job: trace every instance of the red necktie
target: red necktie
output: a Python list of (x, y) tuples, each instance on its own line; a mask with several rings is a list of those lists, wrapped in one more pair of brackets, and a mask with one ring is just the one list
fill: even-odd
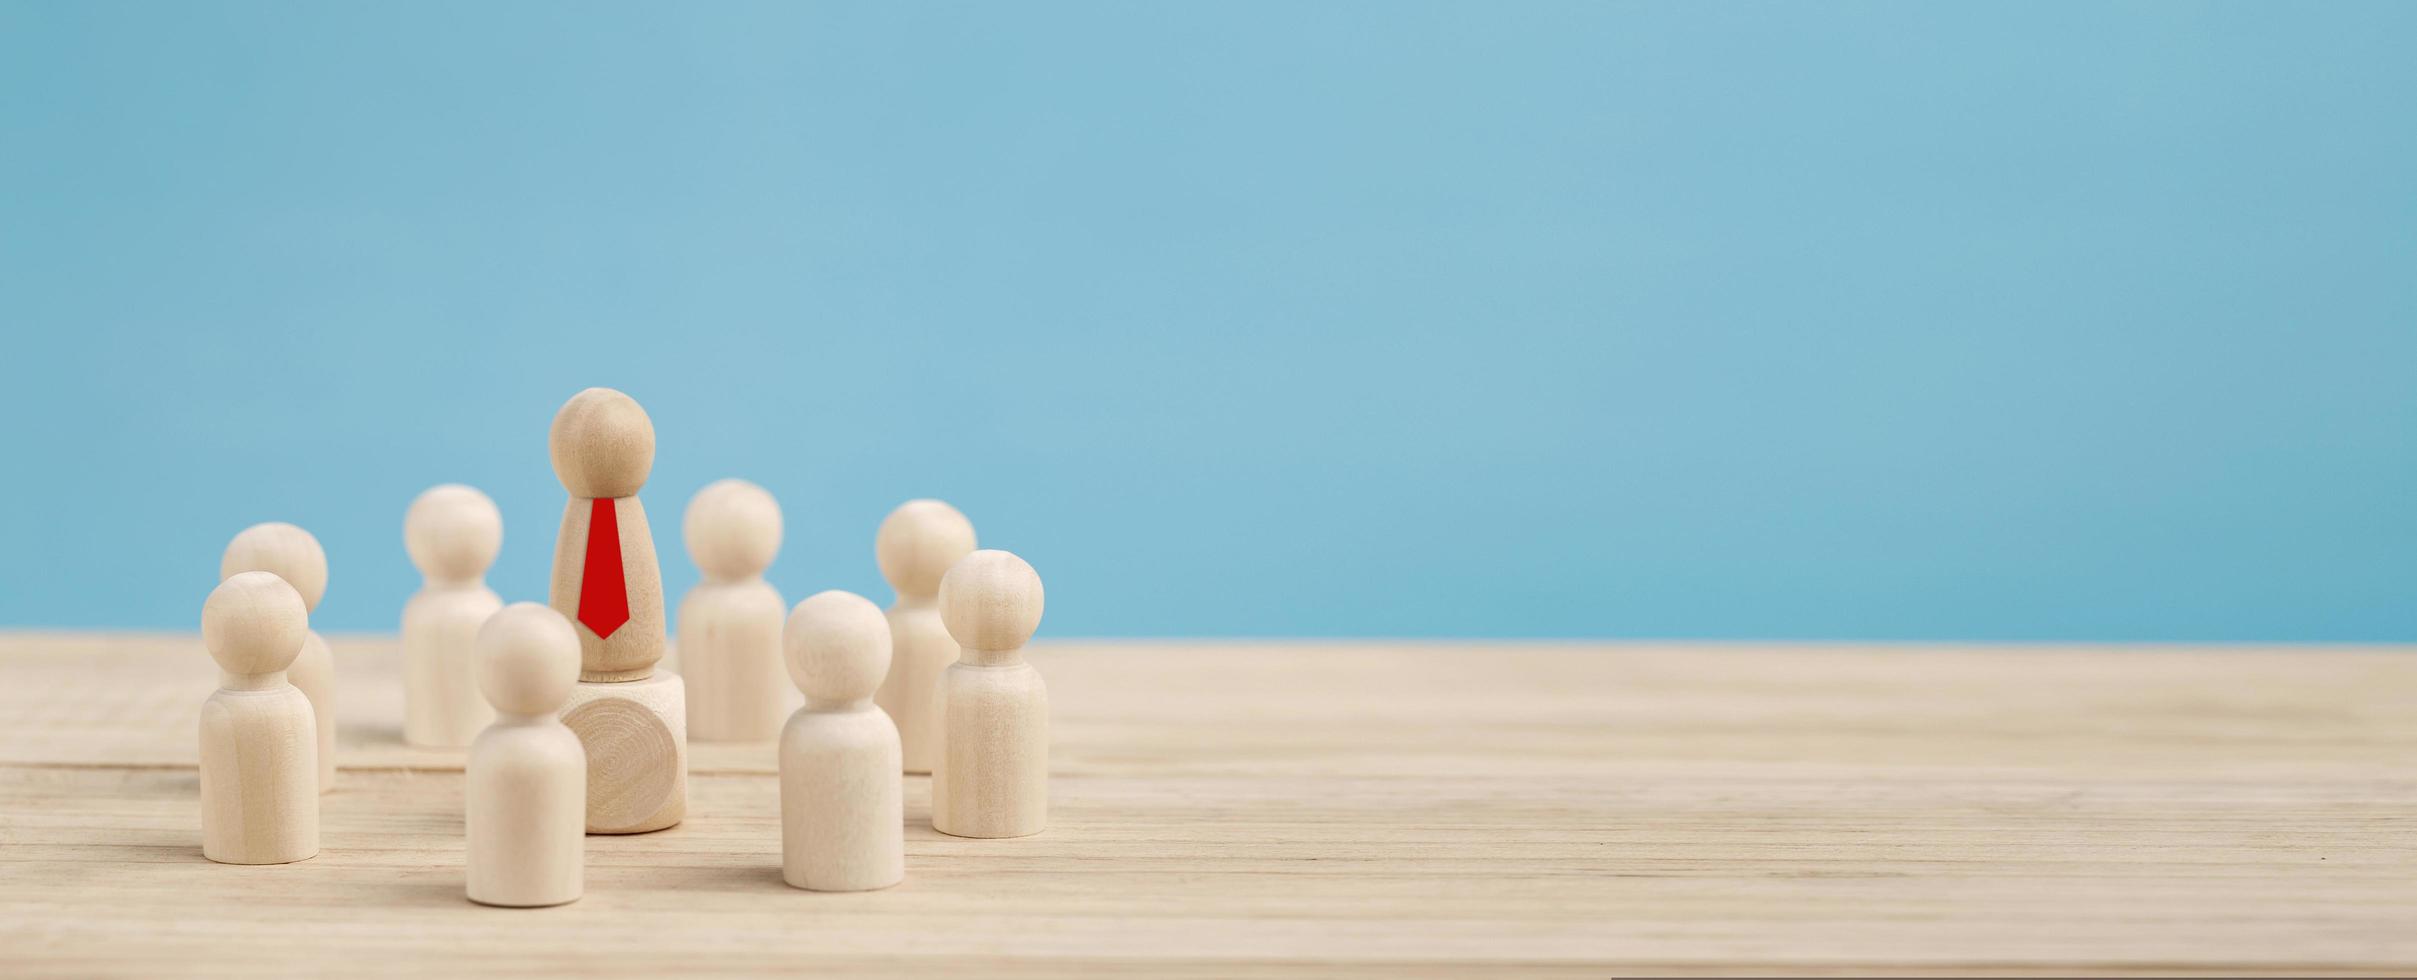
[(629, 619), (628, 601), (618, 533), (615, 503), (613, 499), (593, 498), (577, 618), (601, 638), (608, 637)]

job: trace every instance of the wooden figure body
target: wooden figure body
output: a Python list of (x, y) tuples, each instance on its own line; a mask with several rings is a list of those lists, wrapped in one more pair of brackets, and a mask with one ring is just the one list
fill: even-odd
[(303, 649), (308, 617), (302, 597), (287, 583), (269, 572), (247, 571), (228, 576), (207, 598), (201, 619), (204, 643), (222, 671), (221, 687), (203, 704), (199, 727), (199, 769), (203, 855), (213, 862), (251, 865), (292, 863), (313, 857), (319, 850), (319, 802), (316, 727), (311, 702), (287, 680), (287, 671)]
[(465, 768), (466, 895), (480, 904), (515, 907), (557, 906), (580, 898), (583, 886), (587, 759), (583, 744), (555, 715), (576, 684), (580, 668), (579, 643), (569, 623), (550, 607), (519, 602), (493, 615), (475, 635), (477, 685), (497, 716), (493, 724), (475, 737)]
[(690, 501), (683, 523), (685, 544), (704, 577), (681, 601), (678, 620), (678, 648), (692, 740), (725, 742), (770, 741), (779, 735), (783, 721), (798, 703), (782, 667), (783, 600), (762, 575), (778, 552), (783, 526), (777, 502), (761, 486), (728, 478), (707, 486)]
[[(659, 564), (645, 511), (636, 495), (613, 498), (571, 498), (560, 529), (548, 603), (568, 617), (577, 617), (590, 570), (590, 540), (610, 541), (618, 547), (609, 557), (622, 570), (623, 584), (619, 623), (604, 635), (586, 621), (572, 618), (583, 649), (582, 681), (604, 683), (643, 679), (652, 676), (668, 645)], [(598, 621), (610, 622), (614, 614), (608, 604)], [(602, 590), (594, 598), (604, 601)], [(592, 569), (602, 575), (604, 568)]]
[(939, 500), (919, 499), (902, 504), (885, 519), (876, 536), (876, 558), (883, 575), (897, 593), (897, 601), (887, 612), (894, 648), (888, 672), (875, 696), (876, 703), (894, 719), (901, 733), (905, 773), (931, 773), (938, 746), (935, 696), (942, 673), (959, 658), (959, 647), (942, 622), (937, 602), (940, 581), (950, 567), (976, 549), (975, 529), (960, 511)]
[(891, 887), (904, 877), (904, 854), (901, 753), (898, 730), (871, 697), (889, 667), (891, 640), (883, 612), (867, 599), (842, 591), (825, 591), (798, 603), (783, 629), (787, 671), (807, 700), (781, 731), (779, 752), (783, 879), (794, 887), (822, 891), (855, 891)]
[(548, 440), (554, 469), (570, 496), (555, 552), (550, 605), (570, 620), (582, 648), (581, 678), (562, 716), (588, 752), (588, 832), (637, 833), (672, 827), (684, 817), (686, 780), (685, 698), (679, 676), (655, 670), (667, 644), (659, 564), (643, 506), (637, 496), (651, 468), (655, 436), (647, 413), (627, 395), (610, 389), (589, 388), (569, 399), (554, 419)]
[(405, 673), (405, 741), (415, 746), (458, 749), (467, 747), (496, 716), (476, 688), (474, 641), (482, 624), (504, 605), (482, 579), (501, 547), (501, 514), (488, 496), (468, 486), (447, 483), (425, 491), (412, 503), (405, 520), (406, 552), (425, 578), (425, 586), (408, 601), (403, 614), (400, 633)]
[(941, 744), (932, 784), (933, 828), (952, 836), (986, 838), (1021, 837), (1042, 831), (1047, 817), (1049, 722), (1046, 689), (1039, 672), (1023, 660), (1022, 650), (1041, 620), (1044, 596), (1041, 580), (1028, 563), (1008, 552), (982, 549), (957, 562), (942, 579), (938, 601), (945, 626), (961, 647), (961, 659), (945, 671), (938, 694)]
[[(313, 535), (297, 525), (272, 521), (247, 528), (230, 541), (221, 559), (221, 581), (241, 572), (264, 571), (279, 576), (301, 596), (307, 613), (315, 610), (325, 592), (329, 576), (325, 552)], [(318, 792), (332, 791), (337, 772), (335, 669), (330, 649), (316, 630), (306, 630), (301, 651), (287, 671), (288, 681), (310, 701), (314, 714)]]

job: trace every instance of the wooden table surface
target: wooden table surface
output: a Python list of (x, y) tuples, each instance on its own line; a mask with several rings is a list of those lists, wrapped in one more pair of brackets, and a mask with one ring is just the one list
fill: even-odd
[(771, 745), (695, 747), (688, 821), (650, 836), (589, 838), (586, 897), (554, 910), (489, 910), (463, 900), (461, 755), (402, 746), (399, 665), (391, 638), (333, 637), (340, 676), (340, 779), (324, 803), (322, 854), (298, 865), (242, 869), (200, 856), (194, 725), (215, 669), (190, 635), (0, 634), (0, 974), (788, 972), (1271, 974), (1994, 974), (2417, 973), (2417, 649), (1988, 648), (1340, 643), (1046, 643), (1033, 650), (1055, 708), (1051, 827), (1011, 842), (951, 839), (929, 830), (927, 779), (906, 779), (908, 880), (882, 893), (815, 895), (782, 886)]

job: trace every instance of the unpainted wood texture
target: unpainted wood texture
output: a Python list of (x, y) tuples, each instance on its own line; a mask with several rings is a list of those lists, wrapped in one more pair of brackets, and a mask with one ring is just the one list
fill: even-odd
[(499, 913), (464, 901), (461, 755), (403, 745), (399, 658), (392, 638), (332, 636), (343, 663), (345, 782), (324, 800), (324, 851), (303, 865), (256, 869), (211, 865), (199, 856), (192, 726), (217, 672), (193, 635), (0, 634), (0, 715), (14, 722), (0, 749), (0, 975), (308, 972), (686, 974), (713, 971), (968, 974), (1337, 975), (2228, 975), (2417, 973), (2417, 649), (1895, 647), (1539, 644), (1039, 642), (1027, 654), (1048, 676), (1054, 703), (1051, 829), (1030, 839), (968, 841), (930, 831), (927, 778), (904, 780), (907, 880), (888, 890), (826, 895), (782, 884), (775, 751), (769, 746), (696, 746), (689, 820), (662, 834), (588, 838), (587, 896), (559, 909)]
[(764, 743), (776, 738), (786, 717), (801, 703), (781, 666), (779, 637), (784, 612), (782, 598), (770, 584), (760, 579), (726, 583), (702, 582), (682, 599), (679, 621), (679, 671), (687, 691), (690, 741)]
[(211, 861), (241, 865), (285, 864), (308, 859), (318, 852), (320, 786), (312, 704), (286, 678), (308, 634), (306, 607), (300, 595), (284, 580), (268, 572), (250, 571), (231, 574), (206, 600), (202, 620), (203, 641), (222, 672), (219, 687), (202, 706), (198, 727), (199, 828), (203, 855)]
[(406, 603), (400, 637), (405, 660), (405, 740), (419, 747), (465, 749), (495, 716), (473, 684), (473, 639), (482, 623), (504, 605), (497, 594), (482, 585), (473, 588), (433, 587), (422, 590)]
[[(222, 580), (243, 572), (260, 571), (274, 574), (287, 582), (301, 597), (306, 613), (314, 612), (326, 591), (329, 575), (327, 559), (320, 543), (305, 529), (287, 522), (270, 522), (252, 525), (233, 537), (223, 553), (220, 574)], [(322, 793), (333, 789), (336, 779), (335, 720), (338, 716), (335, 669), (331, 651), (324, 639), (312, 630), (287, 673), (289, 682), (311, 702), (315, 720), (317, 772), (316, 783)]]
[(504, 606), (499, 596), (485, 585), (484, 576), (500, 550), (502, 531), (500, 512), (486, 494), (462, 484), (443, 484), (422, 493), (406, 512), (405, 549), (426, 583), (404, 606), (400, 633), (405, 663), (405, 739), (412, 744), (440, 748), (467, 748), (495, 715), (474, 684), (473, 639), (486, 619)]
[(1048, 814), (1049, 696), (1039, 671), (1029, 663), (990, 665), (959, 662), (945, 671), (937, 700), (939, 751), (933, 775), (934, 828), (951, 835), (978, 838), (1013, 838), (1039, 833), (1046, 827)]
[(960, 660), (945, 671), (935, 697), (937, 741), (932, 799), (935, 829), (951, 835), (980, 838), (1013, 838), (1039, 833), (1046, 827), (1049, 798), (1049, 697), (1040, 672), (1023, 658), (1023, 649), (1042, 619), (1044, 598), (1041, 580), (1031, 566), (1008, 551), (980, 550), (959, 561), (944, 576), (937, 596), (943, 622), (960, 647)]
[(820, 891), (856, 891), (894, 886), (903, 876), (901, 747), (897, 728), (871, 698), (886, 674), (891, 652), (887, 618), (872, 602), (852, 593), (832, 590), (802, 600), (785, 623), (783, 639), (787, 669), (807, 703), (786, 722), (780, 741), (783, 879), (792, 886)]
[(490, 618), (477, 633), (477, 676), (481, 692), (498, 718), (476, 738), (467, 760), (465, 813), (467, 897), (482, 904), (516, 907), (550, 907), (578, 899), (583, 889), (587, 757), (585, 747), (557, 715), (576, 682), (580, 667), (579, 643), (568, 622), (550, 607), (518, 602)]
[(308, 701), (313, 713), (314, 758), (317, 771), (313, 782), (321, 793), (332, 791), (338, 782), (336, 720), (341, 709), (332, 648), (315, 629), (305, 633), (301, 650), (286, 673), (288, 680)]
[(688, 759), (685, 730), (685, 696), (680, 676), (660, 670), (646, 679), (613, 683), (578, 682), (561, 711), (562, 722), (577, 736), (587, 751), (587, 831), (598, 834), (646, 833), (676, 825), (685, 816)]
[(686, 686), (690, 739), (698, 741), (761, 742), (778, 737), (785, 718), (800, 704), (783, 670), (780, 634), (786, 611), (779, 593), (761, 577), (777, 554), (783, 528), (778, 504), (768, 492), (746, 480), (724, 479), (708, 485), (692, 498), (683, 518), (683, 535), (689, 552), (704, 578), (682, 598), (678, 623), (681, 675)]
[(548, 428), (548, 448), (553, 469), (565, 489), (575, 498), (617, 498), (637, 495), (650, 475), (657, 442), (650, 417), (633, 398), (615, 389), (594, 387), (577, 392), (562, 406)]
[(940, 747), (940, 720), (938, 716), (938, 691), (943, 673), (957, 660), (960, 650), (942, 625), (934, 598), (901, 596), (885, 614), (893, 635), (893, 655), (888, 676), (875, 694), (875, 703), (897, 723), (902, 737), (902, 763), (905, 773), (930, 774)]
[(584, 747), (558, 719), (548, 716), (500, 717), (474, 741), (465, 772), (466, 896), (473, 901), (494, 906), (537, 907), (563, 904), (578, 899), (583, 891), (586, 794)]
[(903, 784), (896, 727), (868, 698), (839, 708), (801, 707), (786, 725), (780, 741), (783, 880), (794, 887), (821, 891), (855, 891), (892, 887), (904, 877)]
[(977, 548), (975, 529), (960, 511), (940, 500), (920, 499), (905, 502), (886, 517), (876, 533), (876, 563), (897, 597), (887, 613), (894, 647), (889, 670), (875, 696), (876, 704), (893, 719), (900, 732), (905, 772), (931, 773), (938, 747), (937, 691), (942, 673), (957, 660), (960, 650), (942, 623), (937, 603), (939, 584), (950, 567)]

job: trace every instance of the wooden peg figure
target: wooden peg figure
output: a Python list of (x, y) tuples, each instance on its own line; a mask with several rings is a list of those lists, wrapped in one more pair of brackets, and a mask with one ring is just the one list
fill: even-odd
[(580, 740), (556, 715), (577, 682), (581, 665), (579, 641), (568, 621), (548, 606), (523, 602), (506, 607), (489, 618), (475, 636), (477, 685), (497, 716), (493, 724), (477, 736), (466, 763), (467, 897), (480, 904), (514, 907), (559, 906), (582, 896), (587, 792), (587, 754)]
[(880, 570), (898, 595), (887, 614), (894, 644), (889, 671), (874, 699), (896, 722), (901, 733), (906, 773), (930, 773), (938, 748), (935, 693), (942, 673), (959, 658), (959, 647), (943, 625), (937, 603), (940, 581), (949, 568), (976, 548), (975, 529), (961, 512), (939, 500), (917, 499), (898, 506), (882, 523), (876, 537), (876, 557)]
[(554, 470), (570, 496), (557, 541), (549, 605), (571, 621), (582, 650), (582, 674), (563, 712), (563, 719), (588, 750), (588, 832), (611, 834), (640, 833), (675, 826), (686, 814), (687, 722), (682, 678), (655, 668), (667, 645), (660, 568), (645, 511), (637, 495), (651, 470), (656, 439), (649, 417), (633, 398), (613, 389), (589, 388), (570, 398), (554, 418), (548, 440)]
[(686, 687), (690, 738), (701, 741), (764, 742), (775, 739), (797, 700), (782, 667), (782, 626), (785, 609), (779, 592), (761, 577), (779, 551), (783, 523), (778, 503), (764, 488), (743, 480), (727, 479), (708, 485), (691, 499), (682, 525), (689, 554), (703, 574), (703, 581), (688, 592), (679, 606), (678, 647), (682, 677)]
[(903, 880), (904, 864), (901, 753), (898, 729), (871, 698), (890, 665), (891, 639), (883, 612), (869, 600), (845, 591), (823, 591), (797, 604), (782, 632), (788, 673), (807, 700), (781, 732), (779, 757), (784, 880), (794, 887), (822, 891), (853, 891), (885, 888)]
[[(230, 541), (221, 559), (221, 581), (241, 572), (264, 571), (277, 575), (300, 594), (307, 612), (313, 612), (323, 596), (329, 580), (327, 559), (319, 542), (306, 530), (290, 523), (269, 522), (247, 528)], [(306, 629), (302, 649), (287, 672), (290, 682), (310, 700), (315, 718), (317, 749), (316, 785), (321, 794), (333, 790), (337, 773), (335, 668), (330, 649), (318, 632)]]
[(253, 865), (290, 863), (312, 858), (319, 850), (319, 802), (316, 729), (311, 702), (288, 681), (288, 671), (303, 648), (308, 627), (305, 600), (292, 586), (269, 572), (249, 571), (230, 575), (207, 597), (201, 621), (204, 644), (223, 672), (220, 688), (203, 704), (199, 728), (199, 770), (204, 857), (219, 863)]
[(961, 659), (944, 673), (939, 693), (940, 748), (932, 784), (934, 829), (953, 836), (983, 838), (1019, 837), (1039, 833), (1046, 824), (1049, 732), (1046, 688), (1038, 671), (1023, 660), (1022, 650), (1042, 618), (1044, 594), (1041, 579), (1028, 563), (1006, 551), (980, 549), (958, 562), (943, 577), (937, 600), (945, 626), (961, 648)]
[(409, 600), (403, 613), (400, 632), (405, 674), (405, 741), (418, 747), (466, 749), (495, 716), (475, 684), (474, 642), (481, 625), (504, 605), (483, 579), (501, 547), (502, 525), (499, 509), (483, 492), (460, 484), (444, 484), (425, 491), (411, 504), (405, 519), (404, 537), (408, 555), (425, 579), (424, 587)]

